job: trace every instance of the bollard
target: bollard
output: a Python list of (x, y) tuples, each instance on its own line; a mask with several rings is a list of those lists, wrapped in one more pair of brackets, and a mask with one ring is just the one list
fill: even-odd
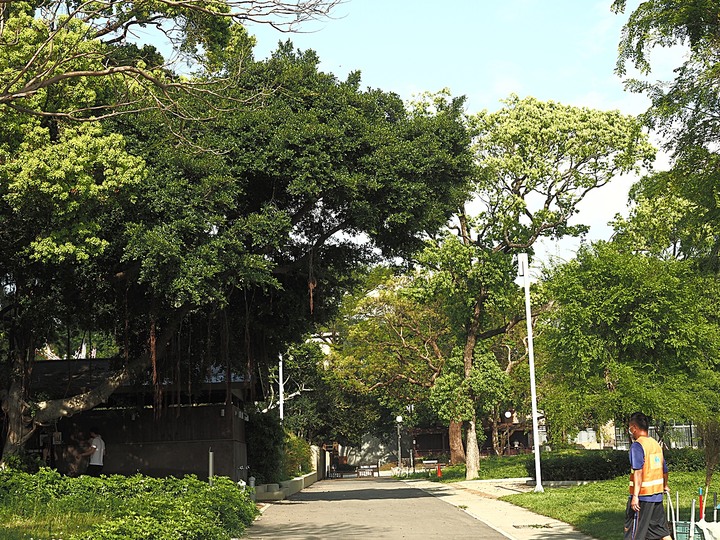
[(214, 454), (212, 450), (212, 448), (209, 449), (208, 458), (208, 480), (211, 487), (213, 485), (214, 467)]
[(255, 488), (254, 490), (255, 486), (256, 479), (253, 475), (248, 478), (248, 485), (251, 489), (252, 488), (250, 491), (250, 497), (252, 501), (256, 501)]

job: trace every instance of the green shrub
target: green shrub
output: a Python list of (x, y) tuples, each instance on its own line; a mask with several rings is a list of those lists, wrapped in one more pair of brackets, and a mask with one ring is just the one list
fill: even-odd
[(668, 468), (670, 472), (690, 472), (705, 471), (706, 467), (705, 455), (703, 450), (691, 448), (679, 448), (677, 449), (669, 449), (664, 451), (665, 458), (668, 464)]
[(256, 412), (250, 414), (250, 419), (246, 426), (246, 437), (249, 471), (249, 475), (256, 477), (256, 484), (271, 483), (278, 483), (282, 478), (283, 451), (285, 436), (277, 411), (271, 411), (265, 414)]
[(284, 446), (284, 451), (282, 473), (283, 479), (288, 479), (312, 471), (312, 451), (309, 443), (291, 433), (287, 433)]
[[(628, 452), (617, 450), (578, 450), (576, 451), (564, 451), (556, 453), (542, 453), (541, 458), (541, 472), (543, 480), (554, 481), (607, 480), (629, 474), (630, 470)], [(689, 448), (683, 449), (669, 449), (664, 452), (670, 472), (690, 472), (701, 471), (705, 469), (705, 460), (703, 451)], [(526, 465), (526, 469), (529, 476), (535, 477), (534, 460), (529, 460)]]
[(92, 514), (100, 517), (89, 530), (66, 535), (69, 540), (78, 540), (90, 538), (101, 540), (174, 540), (180, 538), (187, 540), (227, 540), (241, 535), (257, 514), (257, 508), (247, 493), (226, 477), (214, 477), (212, 486), (192, 476), (181, 478), (153, 478), (137, 475), (131, 477), (113, 476), (98, 478), (89, 477), (67, 478), (49, 469), (42, 469), (34, 475), (17, 471), (0, 471), (0, 505), (3, 515), (42, 521), (45, 517), (62, 518), (68, 525), (75, 516)]
[(4, 458), (5, 467), (15, 470), (24, 472), (37, 473), (44, 464), (39, 455), (35, 454), (20, 453), (8, 456)]

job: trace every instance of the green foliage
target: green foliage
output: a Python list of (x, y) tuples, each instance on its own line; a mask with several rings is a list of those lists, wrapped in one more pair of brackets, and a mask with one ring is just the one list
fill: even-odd
[[(560, 453), (546, 452), (541, 455), (541, 469), (542, 479), (550, 481), (591, 480), (600, 480), (613, 479), (624, 474), (629, 474), (630, 469), (628, 453), (624, 451), (610, 450), (588, 451), (571, 451), (567, 450)], [(534, 477), (535, 473), (534, 460), (528, 460), (526, 467), (527, 475)]]
[[(191, 538), (199, 540), (224, 540), (241, 535), (254, 518), (257, 511), (247, 492), (240, 489), (229, 478), (215, 477), (212, 486), (191, 476), (180, 479), (171, 477), (162, 479), (150, 478), (139, 475), (128, 477), (115, 476), (99, 478), (86, 477), (74, 478), (63, 477), (49, 469), (42, 469), (35, 475), (11, 471), (0, 472), (0, 510), (10, 519), (42, 520), (51, 517), (56, 521), (55, 527), (60, 536), (65, 529), (68, 538), (78, 540), (90, 537), (105, 540), (133, 540)], [(88, 524), (88, 530), (73, 532), (72, 522), (77, 519)], [(84, 517), (93, 515), (94, 525)]]
[[(614, 540), (621, 536), (623, 527), (628, 490), (628, 477), (621, 477), (614, 480), (596, 482), (576, 487), (548, 488), (542, 493), (532, 492), (502, 497), (502, 499), (535, 512), (569, 523), (582, 532), (600, 540)], [(702, 473), (676, 473), (670, 477), (670, 486), (674, 497), (676, 492), (680, 493), (681, 520), (689, 522), (690, 516), (691, 499), (697, 498), (697, 488), (703, 484)], [(715, 484), (712, 489), (717, 490), (719, 486)]]
[[(631, 63), (645, 75), (651, 72), (651, 52), (658, 47), (687, 47), (681, 64), (673, 70), (673, 81), (650, 81), (642, 79), (630, 79), (626, 84), (631, 91), (647, 94), (651, 101), (651, 106), (644, 116), (645, 122), (655, 130), (665, 136), (664, 146), (674, 157), (671, 171), (663, 175), (664, 189), (655, 192), (650, 204), (662, 204), (663, 199), (680, 200), (683, 204), (678, 210), (669, 212), (670, 222), (680, 224), (676, 240), (682, 241), (673, 247), (677, 253), (702, 258), (716, 274), (720, 266), (718, 260), (717, 209), (718, 166), (717, 144), (720, 139), (720, 124), (715, 113), (720, 103), (720, 96), (717, 91), (718, 17), (720, 6), (716, 0), (698, 0), (691, 2), (679, 0), (649, 0), (641, 3), (630, 16), (623, 30), (616, 71), (624, 75), (626, 63)], [(624, 10), (625, 0), (617, 0), (614, 4), (615, 10)]]
[[(498, 479), (521, 478), (527, 476), (526, 467), (526, 462), (531, 462), (534, 468), (534, 462), (532, 456), (524, 455), (518, 455), (516, 456), (489, 456), (480, 460), (480, 466), (477, 479), (487, 480), (492, 479)], [(465, 465), (455, 465), (443, 468), (442, 473), (442, 477), (438, 478), (435, 471), (426, 472), (420, 473), (416, 472), (412, 477), (425, 479), (436, 482), (451, 483), (466, 480), (466, 470)], [(437, 456), (438, 462), (447, 463), (448, 457)]]
[(706, 467), (706, 459), (703, 450), (691, 448), (676, 448), (672, 449), (664, 449), (664, 455), (670, 472), (691, 472), (704, 471)]
[(38, 455), (22, 452), (8, 457), (8, 459), (4, 460), (5, 467), (12, 470), (30, 473), (37, 473), (43, 462)]
[(291, 433), (286, 433), (282, 465), (282, 475), (283, 479), (289, 479), (313, 471), (311, 444)]
[[(512, 95), (502, 110), (492, 113), (482, 112), (473, 119), (477, 134), (475, 150), (482, 170), (476, 189), (487, 202), (486, 211), (480, 215), (478, 226), (484, 233), (486, 245), (503, 245), (508, 247), (530, 247), (537, 238), (580, 234), (585, 231), (585, 226), (570, 226), (568, 221), (575, 213), (578, 202), (591, 190), (607, 183), (620, 174), (639, 170), (641, 165), (648, 166), (656, 153), (641, 130), (641, 124), (636, 118), (613, 111), (602, 111), (563, 105), (552, 101), (542, 102), (533, 98), (522, 99)], [(540, 204), (529, 197), (530, 193), (538, 193)]]
[(576, 260), (558, 268), (551, 276), (547, 286), (556, 303), (546, 322), (543, 340), (549, 351), (543, 366), (541, 379), (546, 397), (542, 405), (554, 429), (567, 429), (589, 422), (600, 423), (625, 416), (636, 410), (643, 410), (657, 420), (671, 421), (681, 417), (700, 420), (717, 407), (717, 345), (720, 341), (720, 328), (711, 314), (718, 300), (717, 283), (693, 272), (691, 261), (663, 260), (628, 251), (615, 245), (601, 243), (580, 251)]
[(247, 457), (249, 468), (249, 476), (256, 477), (256, 484), (271, 483), (278, 483), (283, 477), (283, 452), (285, 440), (285, 433), (281, 424), (277, 408), (266, 413), (250, 412), (250, 420), (246, 424)]
[[(590, 451), (576, 450), (565, 450), (560, 452), (546, 452), (541, 455), (541, 471), (543, 480), (554, 481), (610, 480), (623, 475), (629, 475), (630, 471), (628, 452), (617, 450), (594, 450)], [(696, 472), (705, 470), (705, 460), (703, 451), (691, 448), (671, 449), (663, 451), (670, 473), (683, 472)], [(528, 460), (526, 464), (526, 471), (528, 476), (535, 476), (534, 460)]]
[[(39, 66), (18, 73), (35, 52), (59, 55), (45, 60), (60, 71), (87, 69), (89, 74), (51, 82), (23, 96), (0, 94), (3, 119), (0, 131), (0, 269), (5, 313), (0, 334), (17, 354), (2, 359), (30, 363), (45, 340), (57, 348), (60, 337), (91, 333), (115, 337), (118, 346), (105, 348), (133, 360), (130, 370), (143, 374), (151, 354), (148, 343), (156, 343), (158, 379), (178, 381), (186, 389), (218, 365), (267, 384), (269, 368), (278, 354), (332, 316), (345, 290), (357, 281), (357, 268), (382, 255), (407, 255), (442, 225), (466, 194), (473, 163), (461, 99), (440, 98), (432, 110), (407, 109), (398, 95), (378, 90), (362, 90), (357, 74), (344, 81), (320, 70), (317, 56), (286, 43), (268, 60), (253, 61), (246, 32), (209, 13), (184, 6), (142, 5), (116, 2), (88, 16), (88, 27), (73, 20), (58, 26), (38, 18), (53, 10), (34, 11), (13, 2), (12, 16), (0, 30), (14, 37), (0, 52), (0, 79), (21, 89)], [(173, 100), (173, 120), (156, 110), (77, 123), (68, 116), (72, 111), (101, 114), (123, 97), (157, 98), (145, 89), (148, 64), (159, 60), (154, 50), (104, 44), (98, 33), (114, 20), (134, 26), (144, 15), (180, 25), (176, 46), (199, 61), (208, 53), (204, 71), (180, 80), (162, 71), (153, 81), (200, 85), (204, 99), (168, 86), (161, 100)], [(346, 394), (328, 392), (342, 421), (332, 435), (358, 439), (364, 427), (380, 415), (371, 407), (341, 406)], [(60, 394), (34, 408), (37, 421), (51, 422), (69, 407), (75, 412), (97, 405), (97, 393), (76, 401)], [(324, 425), (315, 430), (313, 418), (328, 417), (322, 406), (305, 402), (312, 411), (298, 428), (307, 438), (327, 436), (333, 429)], [(128, 80), (96, 76), (98, 66), (133, 74)], [(2, 371), (9, 375), (31, 369), (29, 365)], [(25, 386), (20, 391), (31, 400), (40, 398)], [(367, 244), (349, 240), (361, 234), (371, 239)], [(16, 402), (15, 417), (30, 413)], [(231, 4), (221, 1), (210, 8), (221, 11)], [(317, 392), (333, 388), (333, 383), (321, 384)], [(228, 88), (217, 80), (237, 82)], [(27, 39), (15, 40), (14, 29)], [(8, 439), (23, 440), (24, 432)]]

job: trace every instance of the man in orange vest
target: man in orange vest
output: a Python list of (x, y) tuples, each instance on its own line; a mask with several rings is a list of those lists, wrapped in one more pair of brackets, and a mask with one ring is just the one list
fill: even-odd
[(628, 431), (634, 440), (629, 450), (631, 467), (630, 482), (630, 495), (627, 503), (624, 536), (625, 540), (671, 540), (670, 533), (663, 505), (663, 493), (668, 490), (668, 473), (661, 446), (654, 439), (648, 436), (649, 422), (645, 414), (638, 412), (631, 414)]

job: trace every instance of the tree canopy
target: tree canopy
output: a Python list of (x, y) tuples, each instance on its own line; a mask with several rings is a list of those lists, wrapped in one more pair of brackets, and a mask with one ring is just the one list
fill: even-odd
[[(446, 98), (433, 111), (407, 108), (395, 94), (361, 87), (358, 73), (343, 81), (319, 70), (315, 53), (295, 51), (287, 42), (267, 61), (245, 61), (234, 90), (206, 98), (225, 113), (197, 122), (182, 118), (170, 123), (162, 110), (80, 124), (58, 115), (50, 120), (15, 107), (6, 125), (0, 179), (1, 214), (4, 239), (0, 264), (5, 285), (2, 312), (7, 390), (3, 391), (4, 404), (17, 403), (5, 451), (15, 451), (32, 432), (20, 419), (33, 409), (36, 425), (95, 406), (133, 375), (151, 369), (153, 381), (202, 376), (212, 363), (255, 378), (287, 344), (303, 338), (312, 325), (331, 317), (342, 293), (355, 279), (356, 270), (377, 257), (405, 255), (441, 226), (466, 193), (471, 162), (468, 131), (462, 120), (462, 100)], [(121, 360), (119, 370), (100, 387), (79, 396), (42, 401), (21, 383), (38, 347), (58, 341), (58, 331), (68, 327), (114, 336)], [(213, 87), (216, 76), (236, 61), (231, 50), (214, 55), (216, 73), (197, 79)], [(188, 112), (206, 107), (188, 94), (177, 102)]]
[(602, 186), (621, 173), (637, 169), (655, 154), (636, 119), (613, 112), (605, 112), (510, 96), (504, 108), (494, 113), (484, 112), (468, 120), (474, 132), (473, 147), (477, 169), (472, 190), (473, 201), (460, 206), (448, 229), (426, 241), (426, 247), (416, 258), (416, 271), (386, 288), (375, 290), (355, 313), (356, 322), (348, 334), (346, 347), (347, 363), (369, 388), (388, 388), (387, 393), (408, 398), (428, 389), (436, 411), (447, 420), (467, 421), (467, 478), (475, 478), (479, 461), (476, 426), (484, 422), (496, 429), (501, 412), (522, 405), (510, 392), (517, 387), (515, 370), (527, 356), (523, 340), (512, 331), (525, 318), (520, 290), (514, 283), (516, 272), (513, 256), (519, 249), (531, 249), (537, 238), (582, 233), (585, 227), (571, 223), (579, 202), (592, 190)]

